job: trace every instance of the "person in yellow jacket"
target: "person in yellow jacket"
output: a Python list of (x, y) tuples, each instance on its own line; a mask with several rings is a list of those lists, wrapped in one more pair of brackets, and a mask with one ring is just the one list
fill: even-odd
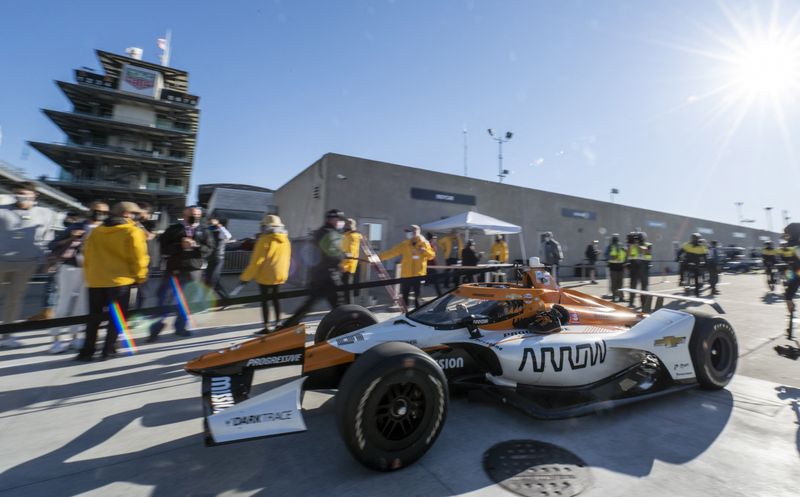
[[(277, 295), (280, 285), (288, 280), (291, 258), (291, 245), (283, 223), (277, 215), (265, 215), (261, 223), (261, 233), (255, 243), (248, 265), (240, 277), (241, 283), (246, 283), (254, 279), (259, 285), (264, 328), (255, 333), (259, 335), (266, 334), (274, 330), (280, 318), (280, 303)], [(269, 305), (270, 301), (274, 310), (275, 320), (270, 322), (269, 315)]]
[[(141, 209), (134, 202), (120, 202), (113, 207), (111, 216), (93, 230), (86, 240), (83, 249), (84, 263), (84, 279), (88, 288), (89, 304), (89, 318), (86, 325), (84, 345), (75, 359), (89, 362), (93, 359), (99, 326), (106, 307), (114, 316), (119, 310), (123, 321), (128, 309), (131, 286), (146, 282), (149, 260), (145, 234), (132, 219), (134, 215), (140, 213)], [(116, 355), (116, 341), (119, 330), (115, 327), (113, 318), (108, 325), (102, 355), (103, 359)]]
[[(360, 247), (362, 236), (358, 231), (355, 219), (348, 218), (345, 222), (341, 248), (345, 257), (341, 263), (343, 285), (351, 285), (355, 283), (357, 279), (358, 258), (360, 253)], [(351, 304), (353, 301), (354, 290), (344, 290), (344, 304)]]
[[(427, 275), (427, 262), (435, 257), (436, 253), (431, 247), (429, 243), (420, 233), (420, 227), (416, 225), (411, 225), (405, 229), (407, 239), (391, 248), (379, 254), (381, 261), (401, 256), (401, 278), (411, 278)], [(416, 280), (409, 282), (401, 282), (401, 292), (407, 307), (409, 306), (409, 295), (413, 289), (414, 295), (414, 307), (419, 307), (421, 280)]]
[(503, 264), (508, 262), (509, 252), (508, 245), (505, 240), (504, 235), (497, 235), (494, 243), (491, 248), (491, 258)]

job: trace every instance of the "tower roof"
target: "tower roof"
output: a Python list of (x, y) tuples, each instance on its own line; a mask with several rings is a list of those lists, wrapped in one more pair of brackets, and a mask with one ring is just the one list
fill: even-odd
[(130, 64), (152, 70), (157, 71), (162, 73), (165, 87), (186, 93), (188, 91), (188, 73), (185, 71), (162, 65), (131, 58), (126, 56), (104, 51), (99, 49), (95, 51), (104, 69), (106, 75), (116, 78), (120, 78), (122, 69), (125, 64)]

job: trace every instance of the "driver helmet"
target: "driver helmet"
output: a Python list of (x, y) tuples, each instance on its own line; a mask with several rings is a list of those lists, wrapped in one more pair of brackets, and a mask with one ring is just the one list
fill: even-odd
[(770, 240), (766, 240), (764, 243), (764, 247), (769, 249), (773, 248), (773, 242)]
[(696, 244), (700, 243), (701, 237), (700, 233), (694, 232), (696, 233), (692, 233), (691, 238), (691, 242), (695, 244)]

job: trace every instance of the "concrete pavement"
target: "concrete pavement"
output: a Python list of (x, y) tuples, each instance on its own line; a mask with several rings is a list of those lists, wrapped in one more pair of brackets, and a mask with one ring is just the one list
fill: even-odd
[[(431, 451), (414, 466), (387, 475), (365, 469), (351, 458), (334, 427), (332, 392), (308, 392), (304, 399), (308, 432), (209, 448), (203, 446), (199, 379), (182, 372), (184, 362), (204, 351), (217, 349), (242, 339), (260, 327), (258, 310), (252, 306), (196, 315), (200, 329), (192, 339), (176, 339), (170, 334), (156, 344), (138, 343), (138, 353), (105, 362), (75, 363), (70, 357), (45, 355), (50, 338), (44, 331), (21, 334), (25, 348), (0, 352), (0, 496), (102, 495), (137, 496), (195, 495), (200, 496), (385, 495), (389, 496), (512, 495), (491, 483), (481, 468), (482, 453), (498, 441), (521, 438), (552, 442), (574, 452), (589, 464), (593, 482), (586, 496), (797, 496), (800, 481), (800, 363), (776, 355), (771, 346), (781, 343), (785, 317), (782, 302), (765, 300), (759, 275), (725, 277), (720, 300), (737, 332), (741, 353), (738, 374), (726, 390), (711, 392), (692, 390), (598, 415), (559, 421), (535, 421), (508, 407), (453, 397), (444, 430)], [(298, 366), (256, 373), (255, 394), (300, 371)], [(674, 290), (674, 281), (653, 285), (654, 291)], [(604, 293), (602, 284), (580, 287), (590, 293)], [(145, 326), (139, 326), (134, 335), (143, 339)]]

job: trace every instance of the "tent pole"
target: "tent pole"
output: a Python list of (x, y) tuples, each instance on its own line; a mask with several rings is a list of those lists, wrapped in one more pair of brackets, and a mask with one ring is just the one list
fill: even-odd
[(523, 265), (528, 263), (524, 238), (524, 232), (520, 231), (518, 235), (522, 254)]

